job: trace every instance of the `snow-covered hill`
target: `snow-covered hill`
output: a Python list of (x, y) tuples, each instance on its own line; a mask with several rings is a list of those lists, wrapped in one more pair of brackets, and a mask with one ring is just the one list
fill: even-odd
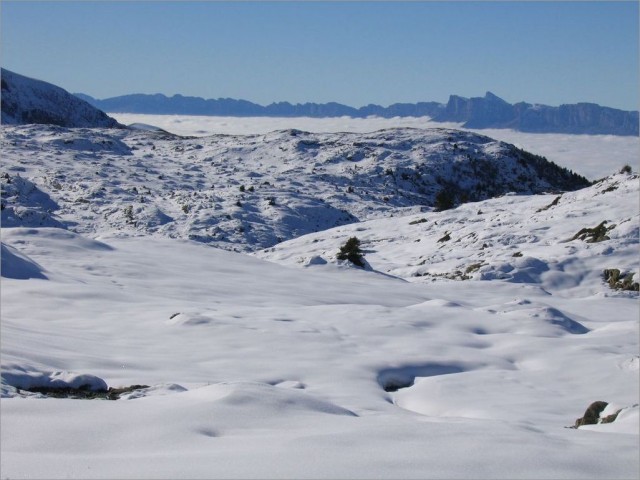
[(2, 68), (1, 73), (1, 124), (51, 124), (66, 127), (123, 128), (118, 122), (93, 106), (59, 87), (43, 81), (26, 77)]
[(592, 186), (575, 192), (530, 196), (507, 195), (500, 198), (465, 204), (455, 209), (361, 222), (297, 238), (256, 253), (259, 257), (286, 264), (304, 266), (337, 262), (336, 255), (348, 238), (355, 236), (360, 240), (369, 268), (413, 282), (425, 283), (440, 280), (501, 280), (561, 291), (575, 289), (593, 294), (604, 292), (603, 269), (619, 269), (622, 274), (634, 274), (634, 282), (640, 281), (640, 267), (637, 256), (640, 239), (640, 215), (638, 204), (640, 193), (640, 178), (637, 174), (620, 173), (603, 179)]
[(524, 194), (570, 190), (588, 185), (586, 179), (513, 146), (477, 134), (448, 129), (391, 129), (362, 134), (347, 133), (321, 134), (290, 130), (243, 136), (216, 135), (204, 138), (181, 138), (161, 131), (74, 129), (28, 125), (2, 128), (3, 170), (3, 224), (30, 226), (64, 225), (77, 232), (94, 236), (116, 231), (126, 234), (151, 234), (192, 239), (222, 248), (249, 250), (266, 247), (307, 233), (364, 220), (448, 207), (464, 201), (475, 201), (512, 192)]

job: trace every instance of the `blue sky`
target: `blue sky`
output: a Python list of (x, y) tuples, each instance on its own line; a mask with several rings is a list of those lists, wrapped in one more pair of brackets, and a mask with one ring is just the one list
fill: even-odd
[(2, 66), (25, 75), (50, 81), (72, 92), (82, 92), (100, 98), (132, 93), (177, 93), (208, 98), (240, 98), (264, 104), (274, 101), (307, 102), (335, 101), (358, 107), (370, 103), (386, 105), (397, 102), (446, 101), (449, 95), (482, 96), (489, 90), (512, 103), (523, 100), (552, 105), (588, 101), (623, 109), (638, 109), (638, 2), (477, 2), (191, 2), (145, 1), (37, 2), (4, 0), (0, 2)]

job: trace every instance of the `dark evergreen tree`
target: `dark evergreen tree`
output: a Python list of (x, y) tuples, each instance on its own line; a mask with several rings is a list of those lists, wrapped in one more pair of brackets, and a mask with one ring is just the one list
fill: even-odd
[(347, 240), (347, 242), (341, 247), (337, 257), (340, 260), (347, 260), (359, 267), (364, 268), (365, 265), (363, 259), (364, 255), (360, 248), (360, 240), (356, 237), (352, 237)]

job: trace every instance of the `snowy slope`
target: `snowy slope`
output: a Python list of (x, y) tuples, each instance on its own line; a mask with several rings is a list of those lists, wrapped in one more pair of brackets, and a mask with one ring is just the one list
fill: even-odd
[[(0, 473), (5, 478), (636, 478), (640, 465), (638, 292), (614, 290), (602, 278), (605, 268), (639, 276), (639, 176), (622, 172), (576, 192), (556, 192), (580, 184), (579, 179), (511, 146), (473, 133), (450, 130), (393, 129), (364, 134), (312, 134), (290, 129), (260, 135), (183, 138), (142, 125), (132, 130), (82, 129), (31, 125), (2, 127), (2, 196)], [(361, 239), (368, 267), (363, 270), (334, 259), (339, 247), (352, 235)], [(603, 414), (620, 412), (614, 422), (570, 428), (593, 401), (609, 402)], [(442, 187), (476, 201), (437, 213), (431, 206)], [(589, 243), (575, 234), (603, 223), (600, 242)], [(104, 400), (107, 388), (124, 388), (119, 400)]]
[[(634, 478), (638, 470), (638, 302), (629, 294), (609, 294), (603, 284), (597, 293), (506, 281), (410, 283), (377, 273), (328, 264), (307, 268), (289, 267), (187, 241), (147, 237), (90, 239), (56, 228), (4, 228), (1, 239), (11, 248), (13, 271), (37, 268), (41, 278), (2, 278), (2, 355), (1, 464), (3, 477), (94, 478)], [(96, 388), (145, 385), (115, 401), (44, 398), (23, 388), (64, 385)], [(604, 400), (623, 412), (613, 424), (567, 429), (593, 400)], [(573, 230), (582, 225), (582, 218), (566, 216)], [(409, 248), (398, 235), (397, 249)]]
[(23, 76), (2, 68), (1, 73), (1, 124), (50, 124), (67, 127), (120, 128), (124, 127), (115, 120), (83, 100), (52, 84)]
[(216, 135), (204, 138), (182, 138), (160, 131), (75, 129), (35, 126), (2, 127), (4, 205), (3, 225), (38, 226), (38, 217), (43, 227), (59, 222), (77, 232), (93, 235), (116, 231), (128, 234), (150, 234), (191, 239), (227, 249), (254, 250), (305, 234), (361, 220), (415, 212), (433, 206), (441, 192), (446, 192), (451, 202), (479, 200), (509, 192), (532, 193), (575, 189), (587, 185), (586, 180), (536, 156), (478, 134), (447, 129), (392, 129), (369, 133), (312, 134), (296, 130), (279, 131), (261, 135), (232, 136)]
[[(588, 188), (558, 195), (517, 196), (508, 195), (495, 199), (462, 205), (456, 209), (362, 222), (300, 237), (256, 253), (260, 257), (285, 264), (306, 266), (315, 263), (335, 263), (339, 248), (352, 236), (358, 237), (371, 269), (419, 283), (441, 280), (503, 280), (517, 283), (539, 285), (544, 289), (562, 291), (576, 289), (586, 295), (603, 291), (602, 273), (604, 269), (617, 268), (623, 272), (634, 273), (636, 282), (640, 279), (638, 252), (640, 217), (638, 206), (640, 181), (637, 174), (620, 173), (606, 178)], [(590, 238), (574, 238), (583, 229), (593, 229), (603, 222), (608, 240), (589, 243)]]

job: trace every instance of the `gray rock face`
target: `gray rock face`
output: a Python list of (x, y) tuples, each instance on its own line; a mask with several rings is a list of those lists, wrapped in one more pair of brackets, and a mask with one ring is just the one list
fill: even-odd
[(3, 124), (50, 124), (70, 128), (125, 128), (115, 120), (83, 100), (78, 98), (59, 87), (39, 80), (28, 78), (5, 69), (1, 69), (1, 120)]
[(556, 107), (537, 105), (522, 102), (512, 105), (488, 91), (484, 97), (466, 98), (452, 95), (443, 111), (433, 118), (437, 121), (447, 121), (464, 122), (466, 128), (510, 128), (524, 132), (541, 133), (602, 134), (625, 135), (639, 135), (639, 121), (638, 112), (631, 112), (605, 107), (590, 103), (581, 103)]

